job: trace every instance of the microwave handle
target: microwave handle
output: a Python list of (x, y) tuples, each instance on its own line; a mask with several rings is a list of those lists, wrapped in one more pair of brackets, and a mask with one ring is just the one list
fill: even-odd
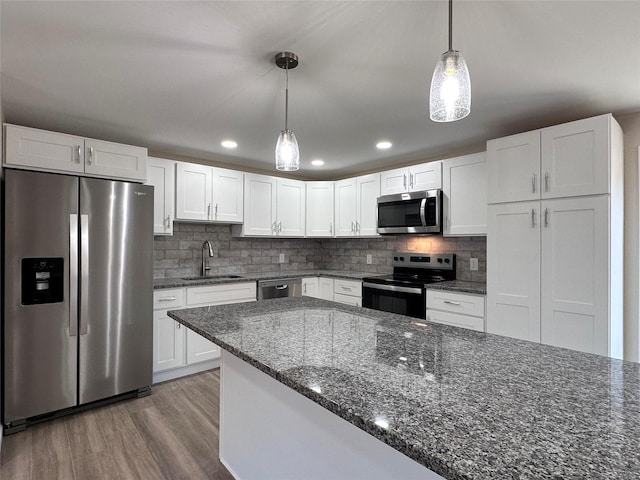
[(420, 206), (420, 214), (421, 224), (426, 227), (426, 214), (425, 214), (427, 198), (423, 198), (421, 201)]

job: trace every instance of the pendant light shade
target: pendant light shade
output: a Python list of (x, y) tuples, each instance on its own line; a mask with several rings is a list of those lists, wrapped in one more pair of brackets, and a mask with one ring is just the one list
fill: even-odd
[(281, 52), (275, 56), (275, 62), (278, 67), (285, 69), (285, 75), (286, 79), (285, 88), (285, 128), (281, 131), (276, 144), (275, 154), (276, 160), (276, 169), (280, 171), (295, 171), (299, 169), (299, 148), (294, 132), (288, 128), (288, 70), (295, 68), (298, 64), (298, 57), (294, 53), (288, 52)]
[(437, 122), (449, 122), (461, 119), (469, 115), (471, 104), (471, 86), (469, 73), (467, 65), (461, 53), (452, 49), (452, 0), (449, 0), (449, 50), (443, 54), (436, 65), (432, 79), (430, 93), (430, 119)]
[(277, 141), (275, 153), (276, 155), (276, 169), (282, 171), (295, 171), (299, 169), (299, 150), (297, 141), (294, 133), (289, 128), (281, 131)]

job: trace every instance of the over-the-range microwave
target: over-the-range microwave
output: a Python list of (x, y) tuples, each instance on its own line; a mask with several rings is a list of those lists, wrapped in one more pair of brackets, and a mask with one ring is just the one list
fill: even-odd
[(377, 233), (382, 234), (408, 234), (441, 233), (442, 229), (441, 219), (442, 215), (442, 191), (438, 189), (381, 196), (377, 200)]

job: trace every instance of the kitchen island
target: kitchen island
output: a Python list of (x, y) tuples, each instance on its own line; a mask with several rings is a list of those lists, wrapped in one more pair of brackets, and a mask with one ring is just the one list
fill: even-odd
[[(260, 398), (235, 398), (246, 405), (254, 404), (256, 415), (240, 418), (232, 411), (235, 432), (225, 432), (225, 412), (234, 400), (226, 396), (225, 385), (240, 368), (244, 387), (232, 384), (229, 389), (241, 391), (253, 377), (258, 382), (269, 380), (300, 398), (304, 409), (310, 404), (373, 439), (408, 458), (422, 470), (409, 469), (412, 478), (483, 479), (637, 479), (640, 468), (640, 366), (633, 363), (422, 321), (392, 314), (305, 297), (171, 311), (168, 315), (222, 347), (221, 458), (225, 462), (225, 435), (230, 435), (230, 445), (237, 441), (233, 436), (265, 435), (256, 424), (264, 415), (262, 404), (275, 396), (269, 390)], [(273, 464), (294, 463), (306, 446), (300, 440), (295, 454), (278, 448), (278, 432), (274, 431), (272, 444), (262, 444), (265, 451), (280, 457), (272, 457)], [(291, 410), (291, 415), (275, 418), (285, 426), (301, 412)], [(298, 478), (323, 478), (300, 469)], [(263, 463), (263, 477), (269, 477), (270, 463)], [(323, 462), (330, 466), (341, 461), (324, 457)], [(386, 461), (384, 450), (376, 450), (375, 456)], [(246, 458), (258, 453), (246, 448)], [(406, 478), (401, 474), (386, 478)], [(388, 456), (390, 464), (398, 459)], [(317, 449), (309, 454), (322, 455)], [(344, 435), (336, 433), (336, 442)]]

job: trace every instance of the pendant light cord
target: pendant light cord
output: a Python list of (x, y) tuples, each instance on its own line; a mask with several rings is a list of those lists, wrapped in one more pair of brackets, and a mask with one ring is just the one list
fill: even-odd
[(285, 99), (285, 131), (288, 130), (288, 71), (289, 61), (287, 58), (286, 62), (285, 73), (286, 80)]
[(453, 51), (452, 44), (452, 26), (453, 22), (452, 18), (453, 14), (453, 0), (449, 0), (449, 51)]

